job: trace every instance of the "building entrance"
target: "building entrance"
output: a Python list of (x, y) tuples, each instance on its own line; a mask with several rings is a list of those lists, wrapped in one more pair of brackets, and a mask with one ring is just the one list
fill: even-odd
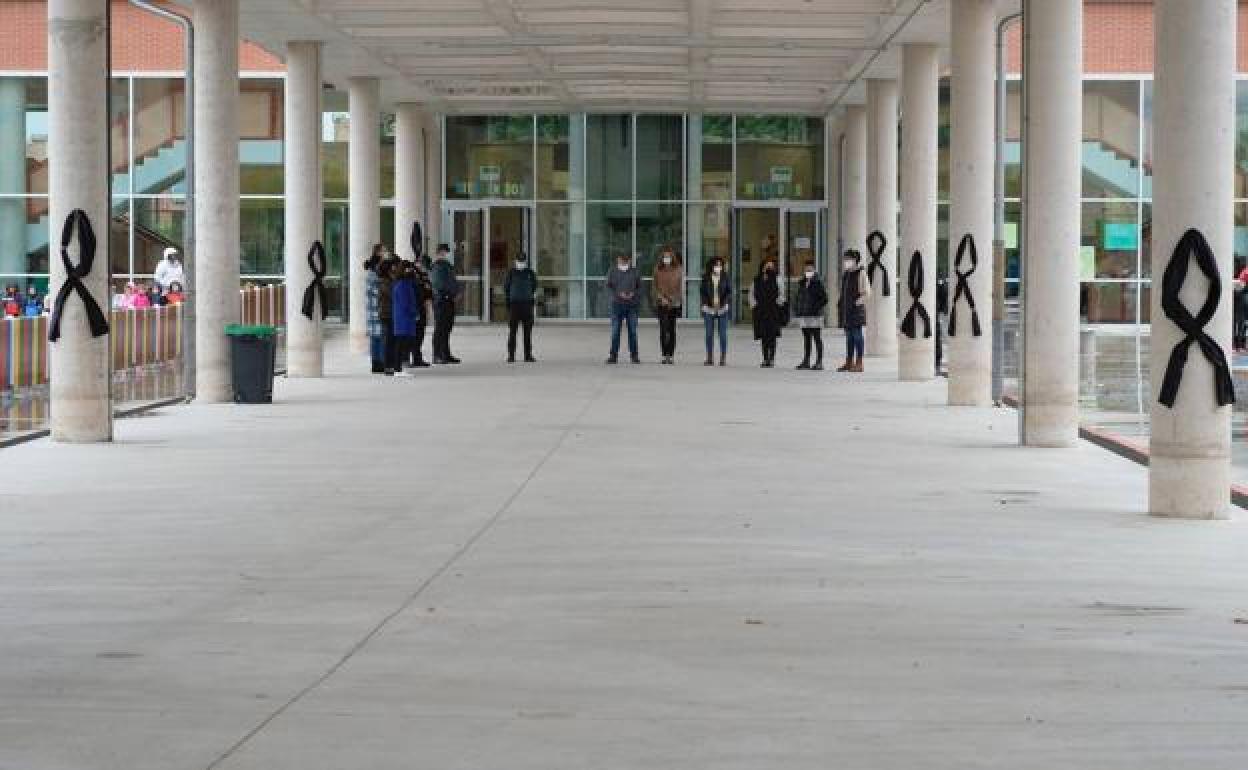
[(752, 315), (748, 299), (749, 289), (762, 266), (768, 258), (776, 260), (779, 272), (785, 277), (788, 302), (794, 301), (806, 261), (812, 260), (820, 274), (824, 276), (826, 260), (825, 233), (826, 208), (812, 206), (786, 205), (782, 206), (738, 206), (733, 213), (733, 278), (738, 291), (735, 314), (738, 321), (751, 323)]
[(503, 291), (506, 272), (520, 253), (532, 255), (532, 208), (528, 206), (480, 204), (454, 207), (444, 212), (443, 231), (452, 233), (456, 273), (466, 289), (459, 310), (462, 318), (481, 321), (505, 320), (507, 312), (507, 302)]

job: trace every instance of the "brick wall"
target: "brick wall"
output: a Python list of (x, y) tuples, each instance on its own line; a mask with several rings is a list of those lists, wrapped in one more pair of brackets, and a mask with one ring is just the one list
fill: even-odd
[[(177, 25), (136, 8), (124, 0), (114, 0), (112, 7), (112, 51), (113, 69), (123, 71), (180, 71), (183, 66), (183, 42), (180, 29)], [(0, 70), (45, 71), (47, 57), (46, 2), (42, 0), (0, 0)], [(281, 72), (285, 68), (279, 59), (256, 45), (244, 42), (240, 49), (240, 70)]]
[[(1153, 71), (1154, 6), (1151, 2), (1136, 0), (1120, 0), (1116, 2), (1085, 3), (1084, 18), (1084, 71), (1093, 74), (1147, 74)], [(1237, 52), (1237, 70), (1242, 73), (1248, 73), (1248, 3), (1241, 2), (1239, 6)], [(1021, 59), (1020, 30), (1017, 24), (1007, 34), (1007, 65), (1011, 72), (1019, 72)]]

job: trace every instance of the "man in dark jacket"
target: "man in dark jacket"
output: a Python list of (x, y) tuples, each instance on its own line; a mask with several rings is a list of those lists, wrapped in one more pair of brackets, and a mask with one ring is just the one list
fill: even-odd
[(611, 345), (607, 364), (617, 364), (620, 343), (621, 325), (627, 326), (631, 362), (640, 363), (638, 348), (637, 330), (641, 283), (639, 272), (633, 267), (631, 258), (626, 254), (620, 254), (606, 277), (606, 287), (610, 300), (611, 324)]
[(457, 364), (461, 361), (452, 355), (449, 343), (450, 335), (453, 329), (456, 311), (456, 302), (463, 289), (455, 274), (448, 244), (442, 243), (437, 246), (436, 256), (431, 273), (431, 281), (433, 293), (435, 325), (432, 343), (434, 364)]
[(508, 363), (515, 363), (517, 328), (523, 326), (524, 362), (535, 362), (532, 352), (532, 331), (534, 323), (534, 312), (538, 283), (536, 274), (528, 263), (527, 255), (519, 253), (514, 265), (507, 273), (504, 283), (504, 293), (507, 299), (509, 308)]

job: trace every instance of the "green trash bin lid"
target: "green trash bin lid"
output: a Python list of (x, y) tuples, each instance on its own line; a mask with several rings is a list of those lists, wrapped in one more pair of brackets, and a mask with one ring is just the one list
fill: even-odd
[(228, 324), (225, 328), (225, 334), (228, 336), (247, 336), (268, 337), (276, 335), (276, 327), (267, 325), (258, 325)]

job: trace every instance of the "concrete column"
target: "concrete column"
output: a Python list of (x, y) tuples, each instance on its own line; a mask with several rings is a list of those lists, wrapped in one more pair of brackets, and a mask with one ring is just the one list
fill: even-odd
[[(48, 153), (51, 160), (49, 185), (51, 290), (56, 293), (68, 280), (58, 252), (62, 228), (72, 210), (83, 209), (98, 239), (92, 270), (81, 282), (105, 314), (110, 306), (109, 276), (110, 206), (108, 135), (109, 131), (108, 86), (110, 64), (108, 60), (109, 0), (48, 0)], [(50, 344), (50, 425), (52, 440), (73, 443), (112, 441), (111, 362), (109, 334), (92, 338), (83, 298), (73, 291), (63, 307), (60, 341)], [(68, 249), (71, 263), (77, 264), (81, 256), (77, 237)]]
[(287, 369), (289, 377), (320, 377), (323, 373), (323, 341), (319, 299), (313, 318), (309, 319), (301, 313), (303, 294), (314, 278), (307, 256), (314, 242), (323, 240), (323, 211), (321, 145), (321, 44), (317, 42), (292, 42), (288, 44), (285, 112), (286, 136), (285, 189), (285, 261), (287, 320)]
[(419, 104), (405, 103), (396, 106), (395, 216), (395, 250), (397, 254), (411, 256), (409, 243), (413, 221), (421, 221), (422, 228), (426, 226), (424, 185), (425, 181), (424, 158), (424, 114)]
[(901, 232), (898, 270), (899, 286), (899, 312), (903, 318), (915, 303), (908, 286), (908, 276), (913, 255), (918, 252), (922, 266), (923, 288), (917, 304), (925, 309), (932, 323), (930, 337), (923, 336), (925, 326), (916, 312), (914, 339), (899, 333), (899, 380), (924, 381), (934, 378), (936, 259), (937, 236), (939, 48), (928, 44), (908, 44), (903, 47), (901, 166)]
[[(1235, 104), (1236, 2), (1232, 0), (1193, 0), (1189, 2), (1164, 2), (1156, 4), (1156, 41), (1154, 165), (1152, 333), (1150, 358), (1152, 395), (1149, 482), (1149, 511), (1156, 515), (1195, 518), (1227, 517), (1230, 481), (1231, 407), (1216, 404), (1214, 370), (1197, 345), (1192, 344), (1173, 409), (1159, 403), (1159, 393), (1172, 350), (1187, 336), (1163, 313), (1161, 283), (1180, 237), (1191, 227), (1202, 233), (1216, 259), (1222, 290), (1216, 313), (1203, 330), (1228, 353), (1231, 348), (1233, 244), (1233, 180), (1236, 125)], [(1179, 298), (1194, 317), (1206, 300), (1209, 283), (1192, 259)]]
[(223, 332), (224, 325), (239, 321), (240, 253), (239, 78), (238, 74), (239, 0), (214, 0), (193, 4), (193, 19), (196, 31), (194, 96), (195, 100), (195, 180), (196, 252), (206, 257), (195, 262), (194, 298), (196, 314), (195, 339), (196, 350), (195, 399), (212, 404), (233, 401), (232, 371), (228, 341)]
[(349, 79), (348, 90), (350, 118), (349, 149), (349, 248), (346, 258), (349, 264), (350, 285), (349, 304), (349, 337), (351, 351), (360, 355), (368, 351), (366, 273), (363, 264), (380, 238), (380, 80), (374, 76)]
[[(949, 263), (948, 279), (951, 314), (954, 309), (954, 295), (957, 284), (954, 261), (960, 241), (969, 233), (978, 249), (978, 265), (966, 283), (977, 307), (983, 335), (973, 336), (970, 307), (963, 298), (958, 301), (956, 335), (947, 336), (949, 382), (948, 399), (950, 405), (982, 406), (991, 405), (993, 228), (995, 89), (995, 46), (996, 0), (951, 0), (951, 117)], [(970, 270), (969, 255), (964, 259), (963, 272)]]
[[(885, 251), (880, 260), (887, 272), (887, 281), (895, 284), (897, 273), (898, 114), (899, 90), (896, 80), (869, 79), (867, 83), (868, 163), (868, 234), (879, 231), (886, 239)], [(866, 353), (872, 357), (885, 357), (897, 354), (896, 294), (890, 289), (885, 297), (886, 278), (880, 271), (875, 270), (872, 282), (872, 293), (867, 306)], [(864, 250), (864, 264), (870, 264), (870, 254)]]
[(1082, 0), (1027, 0), (1025, 33), (1027, 119), (1025, 149), (1025, 265), (1023, 309), (1025, 313), (1023, 443), (1030, 446), (1055, 447), (1073, 446), (1078, 441), (1079, 343), (1079, 274), (1082, 112)]
[[(831, 281), (832, 277), (837, 276), (841, 260), (840, 253), (842, 211), (842, 174), (841, 147), (844, 130), (844, 122), (839, 115), (834, 118), (830, 116), (825, 117), (827, 190), (828, 212), (826, 217), (825, 244), (824, 252), (825, 264), (822, 269), (826, 281)], [(825, 323), (835, 325), (837, 321), (837, 311), (835, 301), (830, 301), (825, 311)], [(832, 290), (831, 283), (828, 290)]]
[[(845, 122), (845, 146), (843, 160), (844, 169), (842, 194), (844, 198), (842, 206), (844, 220), (842, 230), (845, 250), (856, 249), (863, 253), (865, 266), (866, 254), (865, 240), (868, 232), (867, 197), (867, 112), (864, 106), (850, 105), (847, 110)], [(836, 255), (836, 269), (828, 271), (828, 282), (831, 288), (837, 285), (832, 279), (840, 273), (841, 255)]]
[[(26, 146), (26, 83), (21, 78), (0, 78), (0, 194), (23, 194), (27, 192)], [(27, 250), (26, 201), (19, 198), (0, 199), (0, 274), (27, 273)]]
[(425, 129), (425, 185), (426, 213), (422, 224), (426, 241), (426, 254), (431, 253), (441, 238), (441, 207), (443, 191), (441, 122), (436, 114), (429, 114)]

